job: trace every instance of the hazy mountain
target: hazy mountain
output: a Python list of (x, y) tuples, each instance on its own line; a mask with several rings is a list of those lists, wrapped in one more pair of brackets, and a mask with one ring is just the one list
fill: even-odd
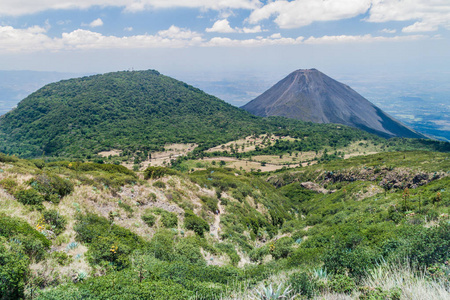
[(385, 113), (349, 87), (329, 77), (314, 68), (309, 70), (298, 70), (290, 74), (261, 95), (246, 104), (242, 108), (258, 116), (282, 116), (317, 123), (337, 123), (359, 128), (383, 137), (399, 137), (424, 138), (425, 136), (410, 129)]

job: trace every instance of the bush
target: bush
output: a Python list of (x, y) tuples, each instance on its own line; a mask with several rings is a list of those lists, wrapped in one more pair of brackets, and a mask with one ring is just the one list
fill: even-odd
[(47, 224), (48, 223), (51, 227), (53, 232), (57, 235), (61, 234), (65, 229), (66, 227), (67, 221), (65, 217), (59, 214), (59, 212), (55, 210), (47, 210), (43, 212), (43, 216)]
[(37, 176), (31, 180), (30, 179), (30, 184), (32, 187), (43, 195), (46, 201), (58, 201), (55, 203), (59, 203), (59, 198), (69, 195), (73, 191), (74, 187), (73, 185), (69, 180), (63, 179), (57, 175), (48, 173), (46, 173)]
[(345, 275), (341, 274), (337, 274), (332, 277), (332, 278), (329, 283), (329, 286), (332, 291), (338, 293), (343, 293), (350, 294), (356, 287), (356, 285), (353, 279)]
[(144, 222), (150, 227), (151, 227), (155, 224), (156, 220), (156, 219), (155, 215), (151, 214), (152, 213), (147, 213), (149, 214), (146, 214), (141, 217)]
[(346, 245), (335, 243), (325, 252), (323, 259), (325, 268), (330, 271), (342, 274), (348, 273), (352, 276), (359, 278), (365, 275), (366, 270), (374, 266), (375, 262), (380, 259), (379, 254), (373, 249), (360, 246), (351, 248)]
[(285, 258), (289, 256), (292, 251), (292, 247), (291, 247), (294, 241), (293, 241), (291, 237), (283, 237), (275, 242), (273, 247), (271, 251), (270, 252), (275, 259)]
[(13, 195), (18, 185), (16, 181), (14, 179), (10, 178), (6, 178), (0, 181), (0, 187), (1, 187), (7, 191), (9, 193)]
[(165, 189), (166, 188), (166, 184), (164, 182), (160, 181), (157, 181), (153, 183), (153, 186), (161, 189)]
[(160, 220), (164, 227), (169, 228), (176, 228), (178, 225), (178, 218), (176, 214), (172, 212), (169, 212), (163, 209), (158, 208), (154, 208), (154, 209), (147, 210), (147, 213), (153, 213), (161, 216)]
[(165, 167), (159, 167), (149, 166), (144, 172), (144, 179), (157, 179), (164, 176), (165, 175), (176, 175), (177, 173), (176, 171)]
[(44, 198), (39, 192), (33, 189), (28, 189), (26, 190), (20, 190), (16, 192), (14, 196), (16, 197), (18, 201), (25, 205), (32, 205), (41, 206), (45, 199)]
[(249, 252), (249, 256), (251, 261), (261, 263), (263, 260), (265, 256), (269, 254), (269, 247), (265, 246), (261, 246), (263, 247), (253, 249), (253, 250)]
[(0, 237), (0, 295), (1, 299), (24, 299), (24, 289), (28, 271), (29, 259), (21, 250), (20, 245), (16, 243), (12, 243), (8, 246), (6, 239)]
[(110, 223), (107, 219), (88, 212), (85, 216), (81, 214), (77, 215), (77, 223), (74, 229), (77, 233), (76, 240), (89, 244), (88, 259), (91, 264), (105, 264), (113, 265), (120, 269), (127, 267), (130, 264), (128, 256), (135, 250), (144, 248), (147, 244), (139, 236), (127, 229)]
[(447, 222), (441, 222), (439, 226), (428, 228), (421, 228), (419, 231), (416, 225), (414, 228), (414, 234), (408, 237), (412, 240), (399, 250), (402, 253), (399, 255), (407, 255), (411, 260), (427, 266), (437, 263), (443, 263), (449, 259), (450, 239), (450, 224)]
[(306, 272), (297, 272), (299, 273), (294, 273), (289, 276), (288, 279), (287, 283), (295, 294), (300, 294), (308, 299), (309, 299), (313, 298), (316, 293), (318, 289), (317, 282), (317, 280), (310, 278)]
[(69, 264), (73, 261), (72, 257), (65, 252), (61, 251), (54, 251), (56, 252), (52, 252), (51, 257), (56, 260), (56, 261), (59, 265), (64, 266)]
[(201, 196), (200, 198), (201, 200), (206, 206), (208, 210), (214, 213), (218, 210), (218, 200), (210, 197), (205, 196)]
[(192, 264), (196, 264), (205, 265), (205, 261), (200, 251), (200, 250), (199, 246), (187, 239), (182, 239), (175, 247), (176, 259), (183, 262), (187, 262)]
[(172, 261), (175, 257), (174, 248), (174, 243), (173, 238), (174, 234), (170, 230), (164, 229), (156, 232), (152, 239), (150, 243), (149, 252), (153, 254), (157, 259), (168, 261)]
[(191, 230), (192, 230), (200, 236), (203, 236), (204, 232), (204, 231), (208, 231), (210, 230), (210, 226), (209, 225), (206, 221), (199, 217), (195, 215), (192, 211), (188, 210), (185, 211), (185, 215), (184, 224), (186, 229)]
[(0, 235), (10, 240), (14, 240), (18, 244), (22, 245), (26, 254), (39, 260), (44, 257), (47, 249), (51, 246), (51, 242), (42, 234), (36, 230), (31, 227), (28, 223), (17, 218), (10, 217), (0, 213)]
[(233, 244), (227, 243), (219, 243), (215, 245), (218, 249), (227, 254), (230, 259), (232, 265), (235, 266), (239, 263), (240, 259), (240, 257), (237, 253)]

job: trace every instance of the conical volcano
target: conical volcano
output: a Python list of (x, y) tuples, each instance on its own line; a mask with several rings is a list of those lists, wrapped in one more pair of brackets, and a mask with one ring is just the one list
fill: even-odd
[(300, 69), (290, 74), (261, 95), (248, 103), (242, 108), (257, 116), (279, 116), (317, 123), (337, 123), (359, 128), (383, 137), (394, 137), (425, 138), (425, 136), (410, 129), (388, 115), (348, 86), (333, 79), (315, 69)]

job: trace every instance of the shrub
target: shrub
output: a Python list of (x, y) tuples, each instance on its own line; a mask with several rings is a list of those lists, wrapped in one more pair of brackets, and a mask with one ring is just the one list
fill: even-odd
[(317, 282), (317, 280), (310, 278), (306, 272), (297, 272), (292, 274), (288, 277), (288, 279), (287, 284), (291, 287), (292, 291), (296, 294), (300, 294), (308, 299), (309, 299), (313, 298), (316, 293), (318, 289)]
[(206, 221), (199, 217), (195, 215), (192, 211), (188, 210), (185, 211), (185, 215), (184, 224), (186, 229), (191, 230), (192, 230), (200, 236), (203, 236), (204, 232), (205, 231), (209, 231), (210, 229), (209, 225)]
[(182, 239), (175, 247), (176, 259), (181, 261), (186, 262), (193, 264), (196, 264), (205, 265), (205, 261), (200, 251), (200, 250), (199, 246), (187, 239)]
[(65, 229), (66, 227), (67, 221), (65, 217), (61, 215), (58, 211), (54, 210), (46, 210), (43, 212), (43, 216), (47, 224), (48, 223), (51, 227), (53, 232), (57, 235), (61, 234)]
[(164, 167), (159, 167), (149, 166), (144, 172), (144, 179), (157, 179), (164, 176), (165, 175), (174, 175), (178, 173), (174, 170)]
[(52, 252), (51, 257), (56, 260), (56, 261), (59, 265), (64, 266), (69, 264), (73, 261), (72, 257), (67, 254), (66, 252), (60, 251), (54, 251), (56, 252)]
[(292, 251), (292, 247), (291, 246), (294, 242), (291, 237), (284, 237), (276, 241), (273, 247), (270, 252), (275, 259), (285, 258), (289, 256)]
[(119, 200), (118, 205), (121, 208), (125, 210), (128, 214), (132, 214), (134, 212), (132, 207), (129, 205)]
[(32, 205), (41, 206), (43, 201), (45, 200), (43, 196), (37, 191), (33, 189), (29, 189), (25, 190), (20, 190), (16, 192), (14, 196), (16, 197), (18, 201), (25, 205)]
[(0, 213), (0, 235), (8, 239), (12, 239), (17, 243), (22, 245), (26, 254), (39, 260), (44, 257), (47, 249), (51, 246), (51, 242), (42, 234), (36, 230), (31, 227), (28, 223), (17, 218), (10, 217)]
[(265, 246), (257, 248), (256, 248), (249, 252), (249, 256), (251, 261), (261, 263), (263, 260), (265, 256), (269, 254), (269, 247)]
[(447, 222), (441, 222), (439, 226), (428, 228), (422, 228), (420, 231), (416, 229), (413, 236), (410, 237), (411, 241), (400, 250), (412, 260), (427, 266), (437, 263), (443, 263), (449, 259), (450, 239), (450, 224)]
[(72, 183), (69, 180), (63, 179), (57, 175), (49, 173), (45, 173), (37, 176), (30, 181), (30, 185), (44, 196), (45, 200), (50, 201), (55, 201), (59, 202), (59, 198), (69, 195), (73, 191), (74, 187)]
[(331, 290), (337, 293), (343, 293), (350, 294), (356, 287), (356, 285), (353, 279), (345, 275), (341, 274), (337, 274), (332, 277), (332, 278), (329, 283), (329, 286)]
[(205, 196), (201, 196), (200, 198), (201, 200), (206, 206), (208, 210), (214, 213), (218, 210), (218, 200), (210, 197)]
[(219, 243), (215, 245), (218, 249), (227, 254), (230, 259), (231, 263), (235, 266), (239, 263), (240, 259), (240, 257), (237, 253), (233, 244), (229, 243)]
[(323, 259), (325, 267), (330, 271), (343, 274), (347, 272), (351, 275), (357, 278), (361, 278), (365, 274), (366, 270), (371, 268), (380, 257), (378, 253), (373, 249), (365, 247), (359, 246), (352, 248), (347, 245), (338, 243), (335, 243), (329, 247), (324, 255)]
[(168, 261), (172, 261), (175, 257), (174, 248), (174, 243), (173, 238), (174, 234), (170, 230), (164, 229), (156, 232), (152, 239), (150, 243), (149, 249), (149, 253), (153, 254), (155, 258), (162, 260)]
[(24, 289), (28, 270), (29, 258), (21, 252), (20, 245), (12, 242), (11, 245), (7, 245), (6, 239), (0, 237), (0, 295), (1, 299), (24, 299)]
[(42, 159), (31, 159), (30, 162), (32, 162), (37, 168), (42, 169), (45, 167), (45, 161)]
[(166, 188), (166, 184), (164, 182), (160, 181), (157, 181), (153, 183), (153, 186), (161, 189), (165, 189)]
[(16, 181), (14, 179), (10, 178), (6, 178), (0, 181), (0, 186), (8, 192), (9, 193), (13, 195), (18, 185)]
[(155, 215), (151, 214), (152, 213), (147, 213), (149, 214), (146, 214), (141, 217), (144, 222), (150, 227), (151, 227), (155, 224), (156, 220), (156, 219)]
[(127, 267), (130, 263), (128, 257), (132, 251), (143, 248), (147, 245), (139, 236), (127, 229), (110, 223), (107, 219), (88, 212), (86, 215), (81, 214), (77, 215), (77, 223), (74, 229), (77, 234), (76, 239), (89, 244), (88, 256), (90, 264), (100, 264), (105, 263), (113, 265), (120, 269)]
[(178, 218), (176, 214), (172, 212), (169, 212), (163, 209), (158, 208), (154, 208), (147, 211), (161, 216), (160, 222), (165, 226), (163, 227), (170, 228), (174, 228), (178, 226)]

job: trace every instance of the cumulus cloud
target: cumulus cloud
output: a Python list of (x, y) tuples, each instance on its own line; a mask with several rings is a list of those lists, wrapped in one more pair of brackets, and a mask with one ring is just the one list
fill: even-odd
[(215, 37), (202, 45), (208, 47), (255, 47), (275, 45), (297, 45), (302, 43), (304, 37), (301, 36), (296, 38), (282, 38), (274, 39), (270, 37), (265, 38), (259, 37), (252, 39), (234, 39), (219, 37)]
[(300, 0), (288, 1), (282, 0), (270, 2), (264, 6), (253, 10), (248, 19), (251, 24), (255, 24), (261, 21), (276, 15), (275, 22), (280, 28), (295, 28), (305, 26), (317, 21), (325, 21), (345, 19), (357, 16), (364, 13), (370, 8), (371, 0), (333, 0), (335, 1)]
[(97, 19), (93, 21), (88, 25), (93, 28), (95, 27), (98, 27), (103, 26), (104, 23), (103, 22), (101, 18), (97, 18)]
[(205, 32), (212, 32), (225, 33), (229, 33), (236, 32), (236, 30), (231, 27), (228, 20), (224, 19), (223, 20), (219, 20), (215, 22), (211, 28), (206, 28)]
[(263, 31), (260, 25), (257, 25), (253, 27), (249, 27), (239, 28), (238, 27), (232, 28), (230, 25), (228, 20), (224, 19), (225, 20), (219, 20), (215, 22), (211, 28), (206, 28), (206, 32), (228, 33), (244, 33), (248, 34), (255, 33), (259, 33)]
[(260, 0), (63, 0), (21, 0), (19, 4), (16, 0), (2, 0), (0, 3), (0, 15), (9, 15), (16, 16), (36, 13), (48, 10), (86, 9), (95, 6), (108, 7), (122, 7), (127, 11), (135, 12), (149, 9), (182, 7), (218, 10), (229, 9), (244, 9), (251, 10), (257, 8), (260, 4)]
[(386, 33), (392, 34), (397, 32), (396, 31), (395, 29), (390, 29), (384, 28), (386, 29), (382, 29), (381, 32)]
[(251, 28), (243, 27), (245, 28), (239, 29), (239, 32), (248, 33), (259, 33), (263, 31), (260, 25), (256, 25), (258, 26), (255, 26)]
[(321, 1), (313, 0), (296, 0), (292, 1), (282, 0), (275, 1), (269, 1), (267, 4), (253, 10), (248, 19), (248, 23), (255, 24), (275, 16), (274, 22), (281, 28), (296, 28), (308, 25), (317, 21), (325, 21), (340, 20), (355, 17), (368, 12), (368, 16), (365, 20), (369, 22), (410, 21), (415, 21), (412, 25), (405, 27), (402, 31), (407, 33), (416, 32), (436, 31), (440, 26), (450, 30), (450, 2), (447, 0), (325, 0)]
[(428, 38), (427, 36), (421, 35), (392, 36), (388, 37), (367, 35), (351, 36), (347, 35), (314, 37), (305, 38), (301, 36), (294, 38), (284, 37), (279, 33), (273, 34), (266, 37), (259, 36), (251, 39), (232, 39), (224, 37), (214, 37), (208, 40), (204, 39), (201, 33), (172, 25), (168, 30), (162, 30), (153, 35), (148, 34), (127, 36), (108, 36), (90, 30), (80, 29), (64, 33), (59, 37), (52, 38), (48, 36), (46, 28), (35, 26), (24, 29), (17, 29), (10, 26), (0, 26), (0, 52), (21, 52), (81, 50), (90, 49), (127, 49), (160, 48), (203, 47), (256, 47), (278, 45), (323, 44), (386, 42), (408, 41)]
[(362, 43), (383, 42), (388, 42), (411, 41), (428, 38), (426, 36), (422, 35), (395, 36), (393, 37), (373, 36), (368, 34), (366, 35), (348, 35), (332, 36), (314, 37), (310, 37), (303, 42), (306, 44), (324, 44), (357, 43)]
[(447, 29), (450, 29), (450, 2), (447, 0), (405, 0), (401, 1), (395, 0), (371, 0), (373, 1), (367, 21), (372, 22), (405, 21), (414, 21), (413, 24), (402, 29), (403, 32), (420, 32), (435, 31), (441, 26)]
[(10, 26), (0, 26), (0, 52), (32, 52), (44, 50), (56, 51), (71, 50), (94, 49), (127, 49), (150, 48), (175, 48), (201, 45), (204, 41), (200, 34), (189, 30), (172, 26), (167, 30), (160, 31), (154, 35), (136, 35), (127, 37), (107, 36), (89, 30), (79, 29), (63, 34), (57, 38), (51, 38), (46, 33), (46, 29), (36, 26), (25, 29), (16, 29)]

